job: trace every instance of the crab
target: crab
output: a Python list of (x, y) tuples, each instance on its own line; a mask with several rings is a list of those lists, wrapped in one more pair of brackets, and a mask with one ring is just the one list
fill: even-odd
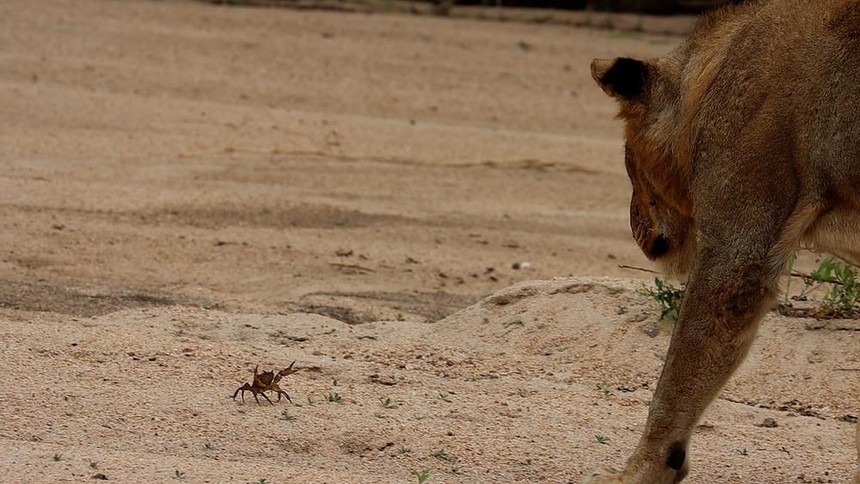
[(259, 406), (260, 404), (257, 394), (261, 394), (270, 404), (275, 405), (264, 392), (269, 391), (275, 392), (278, 396), (277, 401), (280, 402), (282, 394), (292, 404), (291, 398), (278, 384), (282, 377), (290, 375), (299, 371), (298, 369), (293, 369), (294, 361), (288, 367), (276, 373), (274, 370), (258, 373), (258, 365), (254, 369), (254, 375), (252, 383), (245, 383), (234, 392), (233, 399), (241, 392), (242, 401), (244, 404), (244, 395), (245, 391), (250, 391), (253, 395)]

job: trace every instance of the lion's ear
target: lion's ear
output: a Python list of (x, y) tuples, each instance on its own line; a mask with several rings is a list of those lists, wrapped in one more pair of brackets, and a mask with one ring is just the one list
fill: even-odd
[(635, 59), (621, 57), (614, 59), (594, 59), (591, 64), (591, 72), (594, 79), (608, 95), (627, 101), (633, 101), (641, 97), (645, 90), (649, 74), (648, 64)]

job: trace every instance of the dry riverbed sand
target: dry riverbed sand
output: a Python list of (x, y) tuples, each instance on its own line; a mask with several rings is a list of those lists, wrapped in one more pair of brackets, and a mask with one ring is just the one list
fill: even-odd
[[(648, 265), (632, 241), (627, 224), (629, 185), (623, 168), (621, 130), (613, 105), (591, 82), (587, 68), (592, 56), (659, 56), (681, 38), (580, 29), (556, 25), (426, 17), (226, 7), (186, 2), (7, 0), (0, 4), (0, 142), (0, 249), (1, 481), (69, 482), (103, 478), (123, 482), (339, 482), (371, 483), (444, 482), (575, 482), (592, 466), (620, 466), (639, 436), (671, 332), (639, 290), (652, 276), (619, 265)], [(853, 438), (860, 392), (859, 321), (820, 322), (768, 314), (749, 358), (703, 419), (692, 447), (692, 483), (848, 482), (854, 461)], [(230, 397), (256, 366), (281, 369), (294, 360), (301, 371), (282, 381), (293, 402), (234, 402)]]

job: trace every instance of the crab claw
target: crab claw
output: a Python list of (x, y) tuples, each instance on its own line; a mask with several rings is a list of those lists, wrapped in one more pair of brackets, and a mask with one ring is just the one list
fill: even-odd
[(287, 376), (295, 373), (299, 371), (299, 369), (293, 369), (293, 367), (296, 362), (295, 360), (286, 368), (285, 368), (278, 373), (281, 376)]

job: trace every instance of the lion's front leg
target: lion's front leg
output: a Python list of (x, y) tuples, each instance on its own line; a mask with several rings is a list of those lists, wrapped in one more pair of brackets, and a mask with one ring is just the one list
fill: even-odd
[(710, 265), (705, 258), (699, 260), (690, 280), (679, 318), (674, 330), (666, 362), (654, 396), (643, 436), (623, 472), (609, 471), (595, 471), (583, 478), (583, 483), (636, 483), (649, 484), (678, 482), (685, 477), (689, 464), (687, 446), (696, 423), (747, 353), (757, 331), (758, 323), (775, 296), (770, 286), (774, 278), (761, 263)]

